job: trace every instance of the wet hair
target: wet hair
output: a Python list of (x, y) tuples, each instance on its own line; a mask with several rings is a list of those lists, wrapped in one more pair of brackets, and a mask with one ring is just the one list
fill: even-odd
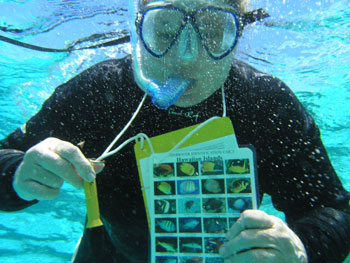
[(239, 10), (243, 13), (245, 13), (246, 12), (248, 8), (250, 3), (249, 0), (226, 0), (226, 1), (229, 5), (233, 6)]
[[(246, 12), (248, 8), (250, 3), (249, 0), (225, 0), (225, 4), (226, 3), (236, 8), (242, 12), (242, 13)], [(142, 5), (144, 5), (153, 1), (155, 0), (140, 0), (142, 1)]]

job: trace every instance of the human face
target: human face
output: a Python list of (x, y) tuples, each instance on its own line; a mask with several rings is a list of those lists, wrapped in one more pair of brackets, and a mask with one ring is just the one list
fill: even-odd
[[(165, 54), (160, 57), (156, 57), (143, 49), (142, 57), (144, 68), (146, 75), (161, 82), (165, 81), (170, 77), (177, 77), (187, 79), (193, 79), (195, 82), (178, 100), (174, 105), (185, 107), (194, 105), (204, 100), (214, 93), (217, 89), (221, 87), (227, 78), (234, 52), (229, 53), (228, 55), (220, 59), (213, 59), (202, 44), (199, 36), (192, 23), (187, 23), (175, 43)], [(173, 7), (181, 9), (187, 12), (194, 12), (202, 8), (210, 6), (214, 6), (223, 8), (228, 7), (223, 0), (171, 0), (166, 2), (171, 4)], [(151, 3), (152, 6), (158, 6), (158, 3)], [(160, 5), (165, 2), (159, 2)], [(165, 23), (164, 27), (168, 26)]]

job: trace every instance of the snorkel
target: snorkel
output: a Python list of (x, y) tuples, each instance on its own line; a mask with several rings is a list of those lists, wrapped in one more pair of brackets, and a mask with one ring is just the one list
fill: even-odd
[(152, 97), (152, 101), (155, 106), (160, 109), (167, 109), (177, 101), (182, 95), (195, 81), (191, 79), (185, 79), (177, 77), (169, 77), (166, 81), (162, 83), (155, 79), (149, 78), (145, 76), (143, 68), (143, 64), (141, 54), (142, 44), (137, 33), (137, 30), (135, 22), (137, 17), (137, 11), (139, 10), (140, 0), (134, 0), (136, 1), (129, 0), (129, 9), (131, 41), (132, 51), (133, 71), (136, 82), (140, 88), (144, 90), (148, 95)]

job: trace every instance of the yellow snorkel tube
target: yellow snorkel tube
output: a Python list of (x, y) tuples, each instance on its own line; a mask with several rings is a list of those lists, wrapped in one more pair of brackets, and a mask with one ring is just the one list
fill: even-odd
[(96, 227), (104, 225), (103, 224), (100, 218), (100, 216), (98, 200), (97, 194), (96, 179), (94, 181), (90, 183), (85, 181), (84, 184), (85, 198), (86, 202), (87, 214), (87, 221), (86, 228), (91, 228)]
[[(84, 181), (84, 188), (86, 204), (87, 214), (87, 219), (86, 228), (92, 228), (102, 226), (103, 224), (100, 218), (100, 214), (99, 207), (97, 192), (96, 179), (91, 182)], [(92, 160), (88, 160), (92, 163), (97, 162), (93, 160)], [(93, 169), (94, 169), (92, 165), (91, 165)]]

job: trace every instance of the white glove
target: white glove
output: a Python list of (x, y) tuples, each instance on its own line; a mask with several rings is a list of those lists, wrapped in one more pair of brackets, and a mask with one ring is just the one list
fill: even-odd
[(25, 154), (23, 159), (16, 171), (13, 183), (13, 187), (20, 198), (28, 201), (36, 199), (39, 200), (50, 200), (56, 198), (62, 185), (65, 181), (78, 188), (83, 188), (83, 179), (90, 182), (95, 179), (96, 174), (94, 168), (98, 174), (104, 168), (104, 164), (96, 163), (90, 164), (78, 147), (68, 142), (60, 140), (56, 138), (47, 138), (47, 139), (30, 148)]
[(307, 263), (307, 258), (304, 246), (298, 237), (282, 220), (274, 216), (269, 215), (262, 211), (256, 210), (246, 210), (237, 221), (230, 229), (227, 234), (228, 242), (221, 246), (219, 252), (224, 259), (224, 263), (252, 263), (256, 262), (263, 263)]

